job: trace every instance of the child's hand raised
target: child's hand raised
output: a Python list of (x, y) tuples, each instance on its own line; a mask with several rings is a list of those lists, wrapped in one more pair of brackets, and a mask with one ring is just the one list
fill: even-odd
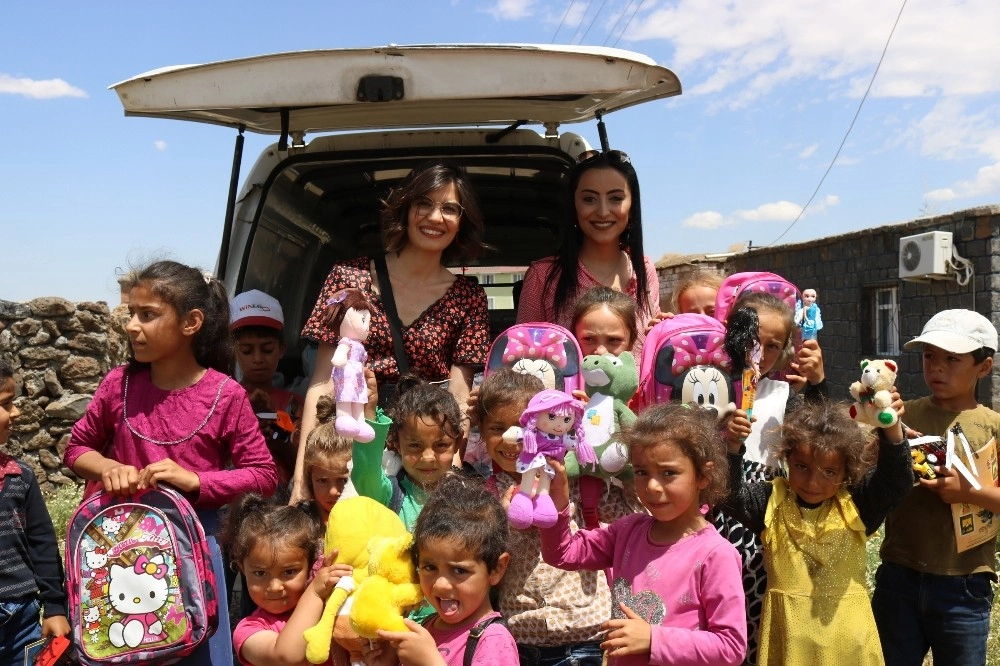
[(406, 632), (391, 632), (382, 630), (378, 631), (379, 638), (388, 642), (395, 651), (399, 662), (404, 666), (444, 666), (445, 662), (438, 651), (436, 643), (430, 633), (421, 625), (411, 620), (404, 618), (403, 623), (411, 630)]
[(364, 408), (364, 415), (366, 419), (373, 421), (376, 419), (376, 408), (378, 404), (378, 392), (376, 376), (372, 370), (366, 367), (363, 372), (368, 394), (368, 398)]
[(600, 647), (607, 652), (608, 657), (620, 657), (630, 655), (649, 655), (651, 647), (651, 625), (641, 618), (622, 602), (618, 603), (626, 618), (609, 620), (602, 625), (602, 629), (608, 632)]
[(138, 489), (150, 487), (156, 488), (161, 481), (168, 483), (183, 492), (193, 493), (200, 489), (200, 477), (194, 472), (188, 470), (169, 458), (167, 458), (150, 464), (140, 472), (138, 482)]
[(730, 453), (737, 453), (745, 439), (750, 435), (752, 424), (757, 418), (748, 416), (745, 410), (737, 409), (733, 413), (729, 420), (726, 428), (725, 435)]
[(558, 512), (564, 511), (569, 504), (569, 485), (568, 478), (564, 464), (561, 462), (547, 457), (547, 462), (551, 466), (555, 473), (551, 481), (549, 489), (549, 493), (555, 507)]
[(790, 365), (791, 373), (787, 375), (787, 382), (798, 392), (805, 388), (806, 384), (815, 385), (820, 384), (825, 378), (825, 372), (821, 348), (816, 340), (807, 340), (803, 343), (794, 360)]

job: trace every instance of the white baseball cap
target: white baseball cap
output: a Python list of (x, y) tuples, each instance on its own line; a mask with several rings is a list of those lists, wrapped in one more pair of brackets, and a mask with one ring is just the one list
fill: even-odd
[(971, 353), (981, 348), (989, 348), (995, 352), (998, 348), (998, 332), (989, 319), (974, 311), (962, 309), (954, 309), (940, 312), (934, 315), (924, 326), (921, 335), (904, 344), (904, 349), (912, 349), (922, 344), (929, 344), (955, 354)]
[(237, 294), (230, 303), (231, 314), (230, 323), (230, 331), (249, 326), (259, 326), (282, 330), (284, 321), (282, 308), (279, 302), (271, 296), (259, 290), (253, 290)]

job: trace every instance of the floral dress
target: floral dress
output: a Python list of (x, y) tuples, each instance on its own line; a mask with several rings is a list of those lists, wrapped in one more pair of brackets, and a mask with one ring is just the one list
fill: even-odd
[[(475, 282), (458, 277), (443, 296), (402, 329), (403, 345), (411, 370), (427, 381), (442, 381), (449, 378), (451, 367), (455, 365), (483, 365), (486, 360), (490, 338), (489, 316), (485, 290)], [(301, 333), (302, 338), (333, 345), (338, 343), (337, 333), (321, 324), (328, 299), (340, 289), (357, 288), (363, 292), (371, 305), (371, 320), (369, 336), (365, 344), (369, 358), (369, 364), (380, 384), (399, 381), (399, 371), (395, 357), (391, 332), (383, 303), (374, 291), (369, 258), (363, 257), (334, 264), (318, 296), (314, 308)]]

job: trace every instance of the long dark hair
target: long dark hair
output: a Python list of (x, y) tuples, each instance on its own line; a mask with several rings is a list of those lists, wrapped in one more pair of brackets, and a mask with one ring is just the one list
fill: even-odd
[[(217, 279), (208, 277), (199, 269), (169, 260), (161, 260), (135, 271), (134, 286), (144, 286), (176, 310), (181, 319), (196, 308), (203, 313), (203, 324), (193, 337), (192, 348), (196, 361), (201, 366), (232, 375), (235, 364), (235, 346), (229, 328), (230, 311), (228, 298), (224, 285)], [(129, 358), (131, 366), (146, 365)]]
[(567, 210), (571, 216), (570, 229), (556, 257), (554, 270), (549, 273), (548, 280), (549, 286), (555, 280), (553, 312), (548, 315), (554, 318), (569, 304), (574, 302), (578, 291), (578, 276), (579, 254), (584, 235), (576, 220), (575, 194), (582, 175), (593, 168), (611, 168), (622, 174), (626, 179), (632, 198), (628, 225), (620, 238), (621, 249), (628, 253), (633, 272), (637, 279), (637, 302), (640, 313), (652, 313), (649, 301), (648, 283), (644, 261), (639, 183), (637, 174), (627, 157), (618, 151), (607, 151), (578, 164), (570, 174)]
[(459, 203), (464, 209), (455, 238), (442, 255), (442, 264), (447, 265), (477, 259), (490, 247), (484, 241), (485, 231), (484, 219), (475, 191), (465, 170), (456, 165), (441, 161), (429, 161), (416, 166), (390, 194), (383, 203), (382, 216), (382, 229), (383, 243), (386, 251), (398, 253), (406, 246), (409, 209), (414, 201), (451, 183), (458, 189)]

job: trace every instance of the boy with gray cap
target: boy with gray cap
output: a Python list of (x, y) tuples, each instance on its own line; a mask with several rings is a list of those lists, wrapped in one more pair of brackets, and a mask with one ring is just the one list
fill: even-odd
[[(957, 548), (950, 502), (970, 501), (1000, 510), (1000, 490), (986, 486), (979, 495), (952, 471), (939, 468), (942, 478), (915, 486), (904, 501), (888, 515), (872, 604), (887, 666), (922, 664), (929, 648), (936, 664), (985, 664), (995, 575), (995, 538), (959, 554)], [(997, 330), (988, 319), (971, 310), (945, 310), (931, 317), (920, 335), (903, 346), (907, 349), (922, 349), (923, 377), (931, 395), (904, 403), (904, 417), (908, 426), (924, 434), (944, 436), (955, 424), (960, 425), (975, 452), (995, 437), (1000, 439), (1000, 414), (976, 402), (976, 390), (979, 380), (990, 376), (998, 343)]]

